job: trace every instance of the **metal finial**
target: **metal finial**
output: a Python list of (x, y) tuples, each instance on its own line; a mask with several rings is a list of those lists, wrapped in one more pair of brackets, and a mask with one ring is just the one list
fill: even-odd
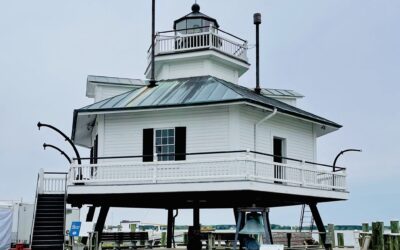
[(200, 6), (201, 5), (197, 4), (197, 0), (196, 3), (195, 2), (192, 6), (192, 12), (197, 13), (200, 11)]

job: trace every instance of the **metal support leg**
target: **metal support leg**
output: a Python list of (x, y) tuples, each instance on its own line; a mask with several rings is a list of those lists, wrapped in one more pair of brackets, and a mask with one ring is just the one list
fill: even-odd
[(241, 227), (242, 219), (242, 213), (241, 211), (237, 211), (237, 215), (236, 226), (235, 239), (233, 245), (233, 250), (237, 250), (237, 242), (239, 238), (239, 232)]
[(313, 216), (315, 222), (319, 232), (320, 233), (322, 242), (327, 250), (331, 249), (331, 244), (327, 243), (326, 238), (326, 231), (321, 217), (318, 210), (317, 205), (316, 203), (310, 203), (309, 206)]
[(173, 230), (174, 219), (173, 214), (173, 209), (168, 209), (168, 215), (167, 232), (167, 248), (172, 248), (172, 242), (173, 234), (172, 236)]
[[(92, 222), (93, 220), (93, 219), (95, 212), (96, 207), (92, 206), (90, 206), (86, 217), (86, 222)], [(87, 243), (88, 238), (87, 237), (83, 237), (85, 238), (82, 238), (81, 242), (86, 245)]]
[(90, 206), (87, 214), (86, 221), (87, 222), (92, 222), (93, 220), (96, 208), (95, 206)]
[(194, 209), (193, 207), (193, 225), (196, 230), (200, 230), (200, 211), (199, 207), (195, 207)]
[(102, 239), (102, 235), (104, 227), (108, 212), (110, 207), (108, 206), (104, 206), (100, 208), (100, 211), (95, 228), (95, 232), (98, 232), (98, 242), (100, 243)]
[(265, 211), (261, 213), (263, 214), (262, 215), (263, 221), (265, 232), (265, 238), (263, 240), (265, 245), (266, 244), (273, 244), (273, 241), (271, 229), (269, 219), (269, 212)]

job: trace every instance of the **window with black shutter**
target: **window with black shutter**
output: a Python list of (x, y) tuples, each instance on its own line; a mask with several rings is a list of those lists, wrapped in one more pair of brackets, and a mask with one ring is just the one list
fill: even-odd
[(143, 162), (149, 162), (153, 161), (153, 154), (156, 153), (158, 161), (173, 161), (186, 160), (186, 127), (178, 127), (174, 128), (147, 129), (143, 129)]

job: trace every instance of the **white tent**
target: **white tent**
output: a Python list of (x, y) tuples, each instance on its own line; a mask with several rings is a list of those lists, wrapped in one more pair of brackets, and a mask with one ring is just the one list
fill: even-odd
[(13, 210), (12, 206), (8, 208), (6, 207), (0, 207), (0, 250), (7, 250), (9, 249), (11, 244), (12, 230)]

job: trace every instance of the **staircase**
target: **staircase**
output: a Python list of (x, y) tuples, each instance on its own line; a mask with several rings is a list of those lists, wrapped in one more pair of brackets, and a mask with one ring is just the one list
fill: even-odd
[[(309, 228), (308, 232), (312, 233), (314, 225), (314, 219), (312, 215), (311, 211), (308, 206), (309, 205), (303, 204), (302, 207), (300, 219), (299, 232), (304, 232), (305, 227), (308, 226)], [(307, 225), (304, 224), (308, 222), (310, 223)]]
[(32, 241), (32, 250), (40, 250), (45, 249), (62, 250), (64, 241), (64, 194), (38, 194), (37, 205)]
[(65, 205), (65, 185), (66, 177), (65, 173), (46, 173), (42, 172), (39, 174), (36, 201), (36, 206), (31, 237), (31, 250), (44, 250), (48, 249), (55, 250), (63, 250), (64, 246)]

